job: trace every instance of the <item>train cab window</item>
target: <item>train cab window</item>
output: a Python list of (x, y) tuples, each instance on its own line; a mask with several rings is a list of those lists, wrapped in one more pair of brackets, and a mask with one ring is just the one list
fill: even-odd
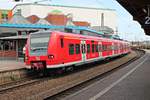
[(61, 44), (61, 48), (65, 47), (64, 46), (64, 42), (62, 37), (60, 40)]
[(90, 44), (87, 44), (87, 53), (90, 53)]
[(92, 53), (96, 52), (95, 51), (95, 47), (93, 43), (92, 45)]
[(98, 52), (98, 45), (96, 43), (95, 47), (95, 51)]
[(72, 55), (74, 54), (74, 44), (69, 44), (69, 54)]
[(75, 46), (76, 50), (76, 54), (80, 54), (80, 44), (76, 44)]

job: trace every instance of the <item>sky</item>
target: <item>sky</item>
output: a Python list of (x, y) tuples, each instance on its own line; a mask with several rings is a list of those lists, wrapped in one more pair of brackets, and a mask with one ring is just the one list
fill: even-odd
[[(143, 29), (142, 29), (140, 25), (137, 21), (133, 21), (133, 17), (119, 4), (116, 0), (24, 0), (24, 2), (33, 2), (31, 3), (38, 1), (44, 1), (42, 2), (38, 2), (40, 3), (61, 5), (76, 6), (87, 7), (104, 8), (115, 9), (117, 14), (117, 19), (118, 31), (118, 35), (122, 38), (126, 40), (133, 41), (139, 41), (150, 40), (150, 36), (146, 36)], [(11, 1), (14, 1), (12, 0), (0, 0), (0, 8), (3, 8), (12, 9), (15, 3)]]

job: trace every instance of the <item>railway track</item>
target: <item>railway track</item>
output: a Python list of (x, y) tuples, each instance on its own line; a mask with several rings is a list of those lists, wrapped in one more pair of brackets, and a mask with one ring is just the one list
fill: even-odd
[(86, 80), (80, 84), (78, 84), (69, 88), (68, 88), (63, 91), (59, 92), (54, 95), (52, 95), (48, 97), (44, 98), (44, 100), (60, 100), (69, 95), (78, 91), (79, 90), (80, 90), (92, 84), (98, 80), (99, 80), (105, 77), (118, 70), (128, 65), (141, 57), (145, 54), (145, 51), (136, 49), (134, 49), (136, 52), (137, 56), (130, 60), (125, 63), (122, 64), (116, 68), (113, 69), (101, 75), (99, 75), (95, 77), (88, 80)]
[[(38, 93), (35, 94), (35, 92), (31, 97), (31, 95), (29, 96), (30, 93), (28, 93), (29, 98), (27, 99), (40, 99), (38, 98), (43, 99), (43, 98), (50, 99), (52, 97), (59, 95), (65, 91), (66, 91), (74, 87), (76, 87), (82, 84), (86, 84), (85, 83), (90, 81), (93, 80), (99, 76), (100, 75), (94, 75), (91, 77), (78, 82), (76, 81), (69, 84), (62, 86), (64, 85), (59, 86), (57, 82), (60, 82), (61, 79), (64, 80), (66, 79), (63, 77), (67, 77), (70, 78), (71, 76), (74, 77), (73, 75), (78, 73), (72, 72), (74, 73), (72, 73), (68, 75), (64, 75), (61, 77), (53, 77), (37, 78), (33, 79), (23, 80), (19, 82), (6, 84), (1, 85), (0, 88), (0, 97), (4, 97), (1, 94), (5, 94), (5, 97), (8, 93), (9, 96), (13, 93), (22, 89), (28, 88), (33, 86), (33, 88), (37, 87), (39, 83), (39, 88), (40, 86), (42, 87), (41, 83), (42, 84), (44, 84), (43, 86), (44, 87), (48, 87), (45, 84), (54, 84), (58, 85), (55, 87), (51, 87), (50, 85), (49, 89), (45, 90), (41, 89), (41, 91), (40, 93), (38, 89)], [(137, 55), (136, 57), (127, 62), (120, 65), (120, 66), (121, 67), (113, 68), (114, 70), (111, 69), (111, 71), (110, 70), (107, 72), (110, 72), (117, 70), (122, 67), (127, 65), (131, 63), (142, 56), (145, 53), (142, 51), (136, 51)], [(19, 95), (16, 94), (17, 95), (16, 97), (20, 95), (18, 94)], [(62, 84), (66, 84), (64, 83), (62, 82)], [(28, 92), (32, 92), (34, 91), (30, 91)], [(9, 98), (10, 97), (6, 98), (9, 99)], [(87, 68), (86, 70), (88, 70)], [(23, 94), (22, 96), (24, 96)], [(80, 74), (80, 71), (79, 72)], [(54, 92), (51, 92), (52, 91)]]
[(0, 85), (0, 93), (3, 93), (12, 89), (20, 87), (31, 84), (38, 81), (39, 80), (35, 78), (38, 78), (34, 76), (35, 77), (30, 77), (18, 80), (19, 81), (15, 81), (3, 84)]

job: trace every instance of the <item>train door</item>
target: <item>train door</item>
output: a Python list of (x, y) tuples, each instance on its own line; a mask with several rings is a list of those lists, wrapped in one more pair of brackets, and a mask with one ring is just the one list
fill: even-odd
[(98, 42), (99, 52), (99, 56), (101, 59), (102, 55), (102, 42)]
[(82, 61), (84, 62), (86, 59), (86, 42), (87, 41), (83, 40), (81, 42), (81, 49)]

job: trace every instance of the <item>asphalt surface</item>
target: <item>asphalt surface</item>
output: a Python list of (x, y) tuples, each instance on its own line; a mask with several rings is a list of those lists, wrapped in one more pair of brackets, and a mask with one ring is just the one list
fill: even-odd
[(118, 70), (110, 75), (109, 75), (87, 87), (80, 90), (64, 98), (64, 100), (150, 100), (150, 53), (147, 52), (144, 56), (131, 64), (127, 66), (122, 68), (123, 69)]

